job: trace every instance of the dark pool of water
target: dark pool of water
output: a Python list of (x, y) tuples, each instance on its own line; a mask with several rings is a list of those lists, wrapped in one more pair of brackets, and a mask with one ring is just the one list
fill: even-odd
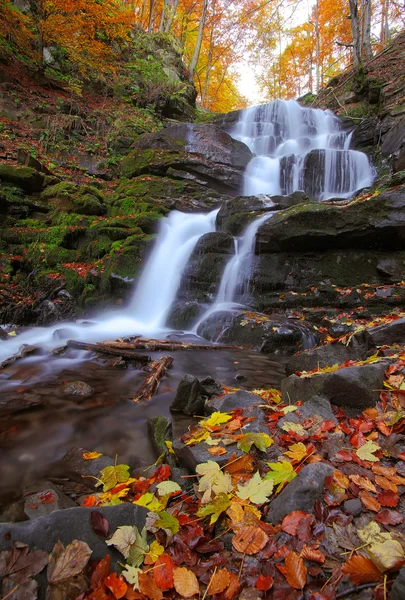
[[(186, 373), (201, 378), (209, 375), (222, 384), (247, 389), (276, 387), (284, 376), (285, 358), (246, 351), (229, 350), (193, 351), (175, 351), (173, 366), (161, 383), (158, 391), (151, 401), (137, 404), (131, 401), (147, 374), (132, 367), (125, 369), (109, 366), (106, 361), (88, 353), (70, 351), (62, 357), (34, 357), (17, 362), (0, 375), (0, 403), (27, 395), (46, 403), (38, 407), (0, 418), (0, 503), (19, 495), (24, 486), (43, 477), (61, 474), (59, 461), (73, 445), (112, 456), (118, 455), (118, 460), (134, 467), (148, 466), (157, 459), (148, 436), (147, 419), (157, 415), (170, 416), (169, 408), (180, 380)], [(63, 390), (67, 382), (78, 380), (86, 382), (94, 389), (94, 394), (86, 399), (66, 395)], [(174, 421), (175, 435), (183, 433), (191, 420), (175, 416)], [(154, 359), (164, 354), (150, 353)], [(236, 375), (243, 376), (243, 381), (236, 380)]]

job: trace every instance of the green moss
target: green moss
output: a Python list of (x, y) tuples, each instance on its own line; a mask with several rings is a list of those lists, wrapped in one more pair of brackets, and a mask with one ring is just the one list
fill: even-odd
[(77, 184), (70, 182), (62, 182), (51, 186), (47, 188), (42, 192), (41, 197), (46, 200), (63, 196), (66, 197), (66, 196), (70, 198), (78, 192), (79, 188)]
[(105, 213), (105, 209), (102, 205), (98, 197), (88, 193), (74, 197), (73, 202), (75, 212), (82, 214), (99, 216)]
[(185, 153), (181, 150), (142, 149), (137, 149), (127, 155), (121, 164), (121, 173), (123, 177), (130, 178), (150, 173), (163, 175), (170, 165), (171, 166), (185, 159)]
[(38, 192), (42, 189), (44, 181), (44, 176), (33, 168), (27, 167), (19, 167), (0, 164), (0, 181), (7, 183), (10, 183), (30, 193), (34, 192)]

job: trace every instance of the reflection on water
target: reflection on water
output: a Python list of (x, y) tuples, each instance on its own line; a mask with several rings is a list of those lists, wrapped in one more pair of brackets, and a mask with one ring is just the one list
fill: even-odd
[[(17, 362), (0, 375), (0, 412), (7, 401), (35, 401), (36, 407), (13, 415), (0, 417), (0, 474), (2, 497), (17, 495), (23, 486), (39, 478), (61, 473), (58, 462), (73, 445), (96, 451), (112, 456), (118, 455), (118, 459), (135, 467), (149, 466), (157, 459), (148, 437), (147, 421), (150, 417), (161, 415), (170, 416), (169, 408), (180, 380), (186, 373), (201, 378), (209, 376), (228, 386), (248, 389), (276, 387), (284, 375), (284, 364), (286, 358), (255, 353), (251, 351), (220, 350), (204, 351), (178, 351), (173, 354), (174, 360), (173, 367), (162, 381), (157, 394), (150, 401), (137, 404), (131, 401), (147, 373), (129, 367), (125, 369), (109, 366), (105, 359), (95, 359), (90, 353), (70, 351), (62, 357), (32, 357)], [(67, 383), (78, 380), (86, 382), (94, 389), (94, 394), (86, 398), (66, 395), (63, 390)], [(175, 436), (183, 433), (190, 420), (175, 416), (174, 424)], [(154, 359), (164, 354), (155, 352), (151, 354)]]

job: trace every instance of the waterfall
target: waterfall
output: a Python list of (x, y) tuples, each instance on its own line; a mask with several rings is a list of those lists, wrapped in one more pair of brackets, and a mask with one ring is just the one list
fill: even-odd
[(289, 194), (298, 190), (303, 190), (315, 200), (324, 200), (334, 197), (350, 197), (358, 190), (371, 185), (373, 178), (373, 170), (366, 155), (350, 149), (351, 134), (341, 130), (340, 120), (329, 111), (304, 107), (292, 100), (286, 101), (278, 100), (268, 104), (250, 108), (242, 112), (239, 121), (229, 133), (235, 138), (245, 143), (256, 155), (250, 162), (245, 173), (244, 186), (244, 195), (269, 194)]
[(113, 313), (102, 315), (84, 327), (74, 323), (66, 323), (48, 327), (36, 327), (0, 345), (0, 362), (18, 351), (22, 344), (37, 344), (50, 348), (61, 346), (63, 342), (60, 337), (55, 339), (53, 335), (56, 330), (63, 328), (65, 339), (71, 339), (95, 342), (118, 337), (139, 334), (151, 336), (161, 336), (169, 331), (165, 328), (166, 316), (175, 299), (180, 282), (181, 275), (200, 237), (215, 230), (215, 221), (219, 208), (207, 214), (189, 214), (173, 211), (162, 221), (157, 241), (138, 281), (130, 303), (127, 307)]

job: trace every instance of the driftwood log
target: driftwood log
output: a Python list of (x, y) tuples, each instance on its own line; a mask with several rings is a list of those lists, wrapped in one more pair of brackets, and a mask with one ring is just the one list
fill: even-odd
[(93, 351), (102, 354), (121, 357), (125, 359), (139, 362), (144, 364), (151, 361), (150, 357), (146, 355), (137, 353), (135, 347), (132, 347), (132, 351), (128, 350), (120, 349), (116, 347), (112, 347), (104, 343), (91, 344), (74, 340), (68, 340), (65, 346), (75, 349)]
[(134, 402), (139, 402), (142, 400), (150, 400), (153, 395), (157, 390), (161, 380), (170, 366), (172, 365), (173, 359), (171, 356), (167, 355), (154, 362), (150, 374), (146, 378), (133, 399)]
[(103, 343), (109, 347), (127, 350), (136, 349), (152, 351), (159, 351), (198, 350), (229, 350), (242, 349), (238, 346), (206, 344), (202, 344), (190, 342), (183, 342), (175, 340), (157, 340), (139, 337), (130, 342), (118, 341), (108, 341)]

